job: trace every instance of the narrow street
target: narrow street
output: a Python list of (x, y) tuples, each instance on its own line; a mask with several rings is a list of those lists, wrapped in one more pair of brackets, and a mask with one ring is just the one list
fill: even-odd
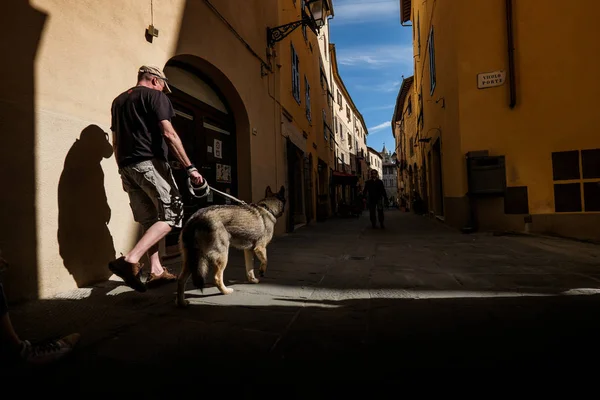
[[(180, 381), (189, 386), (196, 378), (209, 387), (213, 378), (228, 386), (261, 385), (338, 376), (348, 379), (396, 379), (401, 368), (565, 366), (599, 356), (600, 246), (555, 238), (479, 234), (463, 235), (429, 218), (388, 210), (386, 230), (371, 230), (367, 212), (357, 219), (335, 219), (305, 227), (273, 241), (269, 248), (269, 269), (258, 285), (245, 284), (242, 252), (232, 250), (225, 278), (236, 292), (223, 297), (211, 283), (202, 294), (188, 283), (190, 308), (182, 310), (174, 306), (175, 284), (140, 294), (114, 281), (64, 294), (56, 299), (23, 304), (10, 311), (14, 322), (22, 337), (35, 340), (76, 331), (82, 335), (77, 351), (68, 359), (38, 374), (53, 387), (59, 387), (66, 377), (82, 387), (115, 384), (137, 393), (175, 387)], [(127, 375), (128, 386), (123, 386), (123, 374)]]

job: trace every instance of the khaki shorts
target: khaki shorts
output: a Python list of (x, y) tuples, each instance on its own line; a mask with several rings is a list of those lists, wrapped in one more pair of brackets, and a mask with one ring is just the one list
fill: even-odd
[(129, 165), (119, 170), (123, 185), (123, 189), (128, 193), (131, 207), (135, 221), (141, 224), (146, 230), (157, 221), (164, 221), (172, 227), (178, 228), (182, 227), (183, 207), (179, 190), (172, 174), (171, 168), (167, 162), (156, 159), (152, 159)]

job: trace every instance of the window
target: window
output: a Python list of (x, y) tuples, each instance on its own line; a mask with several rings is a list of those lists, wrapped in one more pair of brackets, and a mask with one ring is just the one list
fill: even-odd
[(325, 74), (321, 59), (319, 59), (320, 71), (320, 84), (323, 90), (324, 88), (325, 90)]
[(351, 116), (349, 106), (348, 108), (348, 104), (346, 104), (346, 114), (348, 122), (351, 120)]
[(555, 212), (596, 212), (600, 211), (600, 149), (587, 149), (585, 150), (576, 150), (556, 152), (552, 153), (552, 169), (554, 185), (554, 192)]
[(434, 33), (434, 29), (432, 25), (429, 36), (429, 57), (430, 79), (430, 94), (433, 94), (435, 89), (436, 83), (435, 57)]
[(337, 134), (338, 132), (337, 117), (338, 116), (334, 116), (334, 121), (335, 133)]
[(412, 105), (411, 96), (409, 96), (408, 101), (407, 110), (406, 108), (407, 114), (408, 115), (410, 116), (412, 113)]
[(299, 65), (299, 58), (294, 47), (291, 43), (292, 73), (292, 93), (299, 105), (301, 102), (300, 96)]
[(418, 120), (418, 124), (420, 124), (420, 126), (421, 130), (424, 126), (424, 117), (423, 104), (422, 85), (420, 88), (420, 92), (418, 96), (419, 109)]
[(310, 94), (310, 86), (307, 79), (306, 75), (304, 76), (305, 80), (305, 108), (306, 116), (309, 121), (311, 121), (311, 115)]
[(418, 55), (420, 55), (421, 46), (420, 33), (420, 21), (419, 14), (417, 14), (417, 35), (418, 51)]
[(339, 90), (337, 90), (337, 102), (339, 105), (339, 106), (340, 111), (343, 107), (343, 99), (341, 94)]
[(322, 109), (323, 128), (323, 131), (325, 140), (326, 142), (328, 138), (327, 131), (327, 122), (326, 118), (327, 118), (326, 114), (325, 109)]

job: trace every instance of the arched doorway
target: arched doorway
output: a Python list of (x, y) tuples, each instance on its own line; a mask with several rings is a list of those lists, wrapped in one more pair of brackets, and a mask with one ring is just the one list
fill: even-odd
[(419, 170), (418, 166), (415, 161), (415, 163), (413, 165), (413, 170), (412, 168), (413, 174), (413, 181), (412, 186), (413, 190), (414, 190), (421, 195), (420, 191), (419, 178), (420, 178), (419, 174)]
[(308, 153), (308, 156), (304, 157), (305, 164), (304, 167), (304, 192), (305, 214), (306, 222), (309, 223), (312, 221), (313, 213), (313, 204), (311, 194), (313, 190), (313, 182), (312, 178), (313, 164), (313, 158), (312, 153)]
[[(234, 112), (229, 100), (209, 76), (193, 63), (175, 58), (169, 61), (164, 68), (172, 92), (169, 96), (175, 111), (175, 116), (172, 121), (174, 127), (181, 138), (189, 158), (196, 165), (200, 172), (214, 189), (239, 197), (238, 129)], [(171, 154), (170, 161), (174, 176), (179, 187), (184, 205), (184, 223), (197, 209), (216, 204), (228, 204), (232, 201), (215, 193), (198, 200), (187, 191), (187, 173)], [(179, 255), (178, 242), (179, 229), (175, 229), (165, 238), (164, 256)]]
[(421, 179), (421, 196), (423, 200), (423, 205), (425, 209), (425, 213), (429, 212), (428, 211), (429, 200), (428, 189), (428, 184), (427, 182), (429, 178), (427, 163), (424, 155), (422, 155), (422, 163), (421, 170), (422, 168)]

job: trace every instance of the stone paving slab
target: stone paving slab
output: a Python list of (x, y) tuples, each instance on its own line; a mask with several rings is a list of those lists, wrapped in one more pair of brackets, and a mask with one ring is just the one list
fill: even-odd
[[(295, 233), (276, 238), (268, 248), (269, 268), (259, 284), (246, 284), (243, 254), (232, 249), (225, 279), (235, 291), (232, 295), (221, 296), (210, 278), (202, 292), (188, 282), (186, 294), (192, 305), (183, 311), (174, 307), (175, 284), (140, 294), (122, 285), (119, 279), (61, 294), (55, 298), (25, 303), (11, 310), (12, 319), (22, 337), (36, 340), (76, 331), (83, 335), (77, 350), (69, 359), (39, 373), (19, 370), (10, 371), (17, 377), (34, 375), (47, 391), (86, 392), (91, 384), (96, 392), (114, 393), (115, 387), (99, 377), (125, 374), (132, 380), (149, 381), (153, 371), (177, 376), (174, 381), (197, 382), (200, 375), (207, 385), (223, 380), (228, 390), (239, 387), (248, 395), (260, 394), (260, 388), (247, 383), (261, 377), (277, 383), (318, 382), (337, 373), (348, 382), (374, 382), (382, 379), (397, 380), (402, 368), (549, 366), (565, 366), (600, 356), (600, 324), (597, 311), (600, 305), (600, 250), (599, 246), (554, 238), (499, 236), (484, 234), (463, 235), (432, 219), (390, 210), (385, 230), (371, 230), (367, 215), (357, 219), (337, 219), (303, 227)], [(172, 378), (130, 388), (133, 394), (149, 396), (173, 389)], [(179, 259), (171, 259), (168, 266), (178, 272)], [(67, 387), (63, 383), (66, 376), (79, 383)]]

